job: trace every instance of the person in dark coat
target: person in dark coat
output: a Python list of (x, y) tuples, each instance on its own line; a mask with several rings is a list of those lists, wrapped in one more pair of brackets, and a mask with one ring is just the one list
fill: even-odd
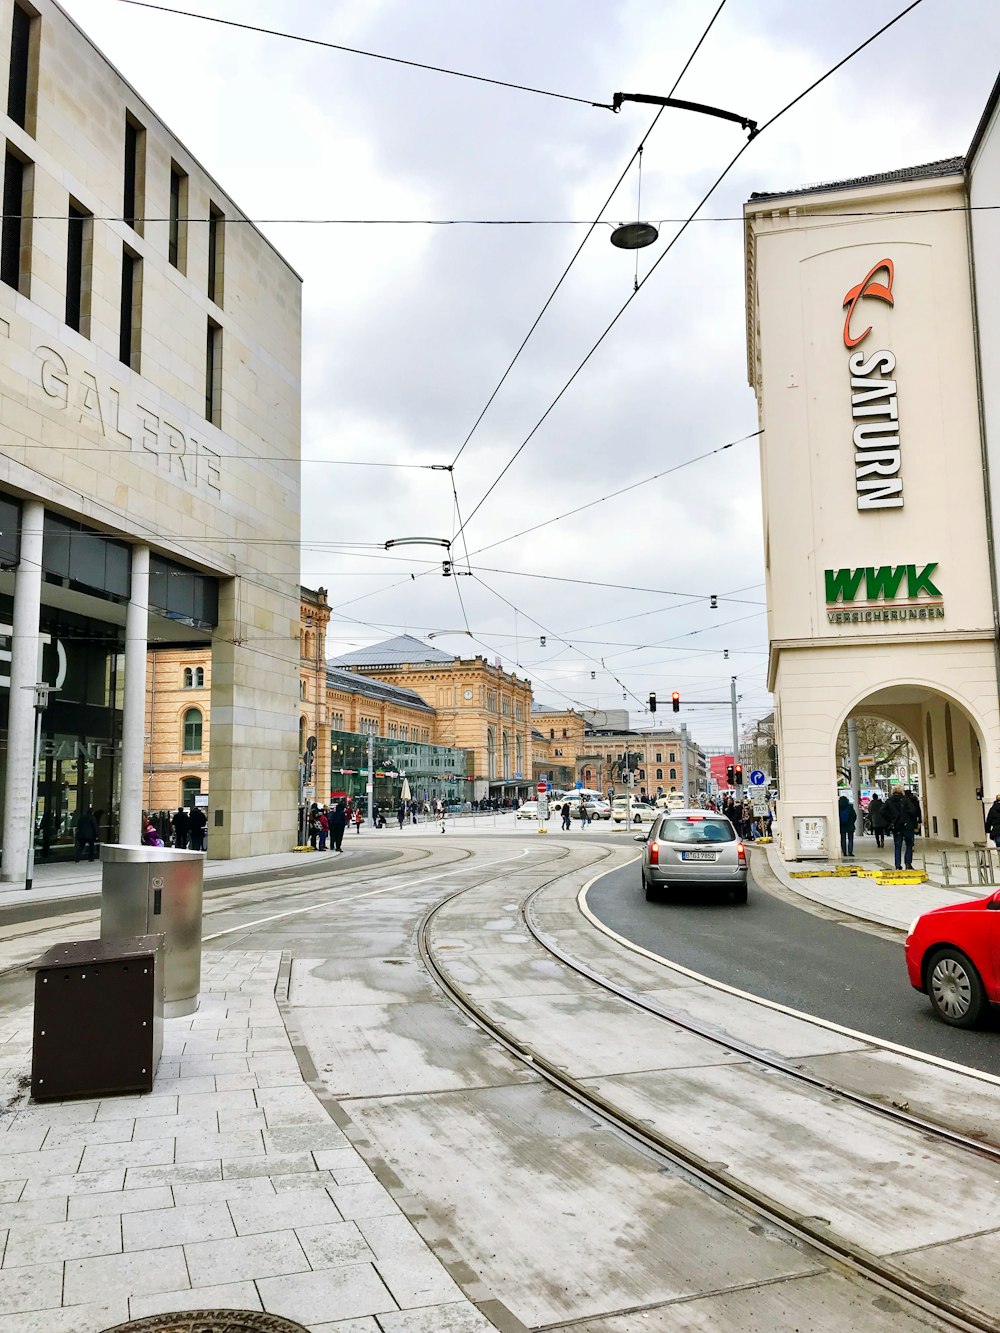
[(179, 807), (172, 819), (172, 826), (174, 834), (174, 847), (179, 850), (188, 848), (190, 829), (190, 817), (187, 810), (183, 807)]
[(98, 836), (98, 823), (90, 808), (86, 807), (78, 819), (75, 832), (75, 861), (80, 862), (82, 852), (86, 849), (88, 861), (94, 862), (95, 856), (95, 849)]
[(850, 800), (845, 794), (839, 798), (839, 817), (841, 852), (845, 857), (854, 855), (854, 836), (857, 819), (856, 809)]
[(190, 812), (190, 825), (189, 846), (190, 850), (204, 851), (207, 826), (207, 817), (203, 808), (195, 806)]
[(346, 805), (343, 801), (338, 801), (335, 807), (329, 814), (331, 849), (339, 853), (343, 851), (342, 844), (347, 821)]
[(921, 811), (919, 803), (909, 788), (902, 793), (894, 792), (885, 803), (884, 814), (893, 835), (895, 869), (912, 869), (913, 847), (915, 835), (921, 821)]
[(880, 848), (884, 847), (885, 839), (886, 822), (884, 812), (884, 802), (876, 792), (869, 802), (868, 811), (872, 832), (875, 838), (876, 846)]
[(994, 845), (1000, 848), (1000, 794), (998, 794), (986, 816), (985, 829), (988, 837), (993, 841)]

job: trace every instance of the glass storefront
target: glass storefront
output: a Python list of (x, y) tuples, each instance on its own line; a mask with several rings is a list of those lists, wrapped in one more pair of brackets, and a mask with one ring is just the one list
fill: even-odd
[[(36, 857), (40, 860), (66, 859), (74, 854), (74, 830), (79, 816), (88, 808), (97, 816), (100, 842), (117, 841), (121, 738), (124, 637), (121, 628), (44, 605), (41, 614), (42, 645), (40, 678), (54, 687), (42, 716), (35, 829)], [(5, 756), (8, 718), (10, 641), (13, 600), (0, 595), (0, 734)], [(6, 763), (0, 765), (0, 800), (6, 797)]]
[[(399, 804), (404, 777), (408, 782), (411, 796), (414, 801), (471, 801), (473, 786), (474, 752), (443, 746), (376, 737), (373, 744), (373, 800), (384, 809), (393, 809)], [(332, 730), (331, 735), (331, 762), (330, 799), (349, 797), (356, 802), (367, 801), (368, 736), (361, 734)]]

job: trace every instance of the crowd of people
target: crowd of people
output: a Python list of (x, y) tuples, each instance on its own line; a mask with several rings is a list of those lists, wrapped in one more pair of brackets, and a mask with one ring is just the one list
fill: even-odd
[[(914, 841), (920, 830), (922, 815), (920, 803), (910, 787), (901, 791), (893, 791), (885, 801), (876, 791), (866, 804), (862, 802), (862, 832), (873, 834), (878, 848), (884, 847), (886, 832), (892, 836), (895, 869), (913, 869)], [(846, 857), (854, 856), (854, 840), (858, 822), (858, 812), (848, 795), (843, 794), (839, 797), (838, 808), (841, 854)]]
[(207, 817), (204, 810), (198, 806), (188, 808), (181, 806), (175, 811), (143, 812), (142, 844), (152, 846), (167, 846), (179, 850), (205, 851), (207, 839)]

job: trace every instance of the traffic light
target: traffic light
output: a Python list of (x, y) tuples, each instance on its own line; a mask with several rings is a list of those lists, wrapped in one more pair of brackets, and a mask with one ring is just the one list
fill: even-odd
[(731, 788), (734, 784), (734, 765), (731, 764), (727, 766), (727, 783)]
[(680, 695), (678, 691), (674, 691), (671, 696), (672, 706), (672, 711), (676, 713), (679, 712), (680, 706)]
[(741, 764), (736, 764), (733, 768), (733, 774), (735, 785), (738, 787), (743, 785), (743, 768)]
[(657, 702), (655, 693), (650, 693), (649, 698), (649, 713), (656, 713)]
[(313, 770), (313, 750), (307, 749), (303, 754), (303, 781), (307, 784), (311, 783)]

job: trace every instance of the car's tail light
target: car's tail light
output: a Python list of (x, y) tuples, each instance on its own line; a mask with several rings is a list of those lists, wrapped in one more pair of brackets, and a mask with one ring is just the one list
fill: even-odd
[(744, 844), (740, 841), (737, 845), (738, 861), (741, 865), (746, 865), (746, 854)]
[(651, 865), (658, 865), (659, 851), (659, 845), (657, 841), (654, 841), (649, 844), (649, 860)]

